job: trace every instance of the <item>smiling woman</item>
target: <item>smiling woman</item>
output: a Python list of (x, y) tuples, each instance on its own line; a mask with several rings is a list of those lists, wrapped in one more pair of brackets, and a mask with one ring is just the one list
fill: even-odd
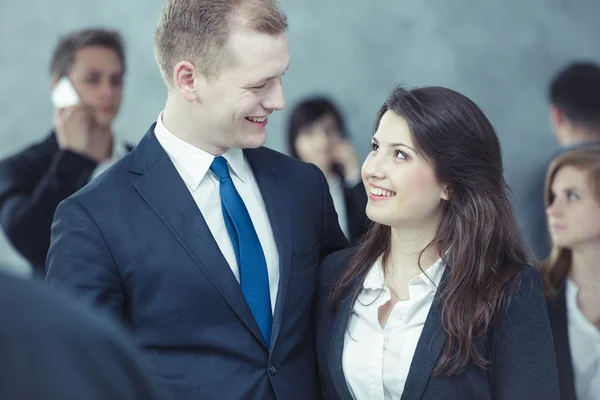
[[(443, 399), (557, 399), (556, 366), (553, 353), (551, 332), (539, 275), (535, 267), (527, 265), (528, 255), (510, 206), (504, 177), (499, 140), (493, 127), (481, 109), (464, 95), (442, 87), (428, 87), (412, 90), (395, 88), (378, 113), (370, 152), (362, 168), (363, 183), (368, 193), (367, 216), (374, 222), (363, 243), (356, 248), (335, 253), (323, 262), (320, 290), (318, 295), (317, 344), (320, 373), (326, 398)], [(514, 374), (514, 365), (520, 370), (534, 371), (535, 380), (522, 373)]]

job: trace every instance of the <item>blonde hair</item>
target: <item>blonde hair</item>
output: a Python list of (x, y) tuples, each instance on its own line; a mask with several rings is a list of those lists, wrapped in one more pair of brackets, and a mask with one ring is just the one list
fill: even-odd
[(167, 0), (155, 33), (154, 49), (157, 62), (164, 79), (170, 86), (173, 82), (172, 73), (176, 64), (181, 61), (189, 61), (209, 77), (217, 76), (223, 67), (231, 61), (232, 55), (224, 48), (230, 34), (234, 29), (244, 28), (253, 31), (275, 35), (287, 31), (287, 17), (276, 0)]
[[(556, 175), (560, 169), (566, 166), (571, 166), (589, 173), (589, 178), (596, 200), (600, 203), (600, 145), (594, 145), (583, 148), (568, 151), (563, 153), (553, 160), (547, 171), (544, 196), (546, 208), (550, 206), (554, 199), (551, 186)], [(541, 263), (540, 268), (543, 281), (544, 291), (547, 297), (552, 299), (556, 296), (559, 286), (566, 278), (570, 271), (572, 262), (572, 254), (570, 249), (557, 246), (553, 244), (551, 253), (549, 257)]]

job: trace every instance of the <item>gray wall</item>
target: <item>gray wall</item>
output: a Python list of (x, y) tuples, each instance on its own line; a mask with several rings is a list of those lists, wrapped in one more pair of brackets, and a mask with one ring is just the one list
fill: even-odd
[[(345, 110), (353, 139), (361, 156), (366, 155), (375, 113), (395, 83), (447, 86), (467, 94), (486, 111), (497, 127), (504, 149), (507, 178), (517, 198), (526, 189), (532, 165), (542, 163), (555, 147), (548, 125), (545, 86), (555, 70), (574, 57), (600, 60), (600, 2), (596, 0), (503, 0), (368, 0), (281, 0), (291, 20), (289, 33), (292, 65), (284, 80), (288, 109), (271, 118), (267, 145), (285, 152), (284, 128), (287, 112), (300, 97), (315, 92), (333, 95)], [(153, 58), (152, 35), (162, 4), (160, 0), (105, 0), (101, 1), (47, 0), (14, 1), (0, 0), (0, 121), (3, 127), (0, 137), (0, 156), (8, 155), (42, 138), (49, 129), (51, 120), (48, 67), (51, 51), (60, 35), (70, 30), (96, 25), (103, 25), (121, 30), (126, 40), (128, 69), (122, 112), (116, 123), (117, 132), (129, 141), (138, 141), (164, 105), (165, 90)], [(0, 243), (0, 263), (22, 271), (26, 265), (2, 239)]]

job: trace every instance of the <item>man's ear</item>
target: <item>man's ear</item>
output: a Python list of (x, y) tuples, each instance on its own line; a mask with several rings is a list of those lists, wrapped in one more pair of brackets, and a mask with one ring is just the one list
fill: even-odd
[(201, 87), (204, 76), (190, 61), (181, 61), (174, 66), (173, 79), (175, 89), (182, 94), (183, 97), (188, 101), (193, 102), (198, 100), (198, 85), (200, 85)]
[(557, 129), (562, 125), (563, 125), (565, 119), (563, 114), (555, 105), (551, 105), (550, 110), (550, 118), (552, 127), (556, 130)]

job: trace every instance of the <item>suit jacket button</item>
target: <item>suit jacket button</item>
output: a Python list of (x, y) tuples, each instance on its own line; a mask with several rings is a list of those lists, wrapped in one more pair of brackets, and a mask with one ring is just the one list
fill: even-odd
[(277, 371), (277, 367), (273, 366), (275, 365), (270, 365), (269, 368), (269, 372), (271, 376), (274, 376), (275, 375)]

